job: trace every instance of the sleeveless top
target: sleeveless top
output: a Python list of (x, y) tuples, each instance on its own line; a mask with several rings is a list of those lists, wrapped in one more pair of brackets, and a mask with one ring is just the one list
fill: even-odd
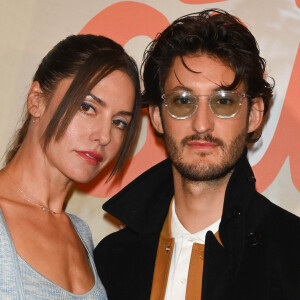
[(93, 261), (93, 245), (91, 233), (89, 227), (84, 221), (72, 214), (67, 214), (71, 221), (86, 250), (95, 281), (93, 288), (85, 294), (74, 294), (62, 288), (45, 277), (34, 269), (24, 260), (17, 254), (6, 223), (1, 210), (0, 211), (0, 299), (5, 300), (27, 300), (31, 299), (44, 300), (54, 299), (61, 300), (78, 300), (83, 299), (88, 300), (92, 300), (96, 299), (101, 300), (107, 300), (106, 292), (97, 274), (96, 268)]

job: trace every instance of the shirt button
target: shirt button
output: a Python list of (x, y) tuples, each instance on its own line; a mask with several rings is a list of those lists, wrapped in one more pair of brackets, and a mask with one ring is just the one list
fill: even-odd
[(183, 284), (187, 283), (186, 282), (186, 278), (183, 278), (179, 281)]
[(235, 210), (234, 210), (233, 214), (234, 218), (238, 218), (241, 214), (241, 212), (237, 209)]
[(259, 244), (261, 240), (261, 238), (260, 234), (256, 233), (249, 233), (247, 237), (247, 242), (249, 246), (255, 246)]

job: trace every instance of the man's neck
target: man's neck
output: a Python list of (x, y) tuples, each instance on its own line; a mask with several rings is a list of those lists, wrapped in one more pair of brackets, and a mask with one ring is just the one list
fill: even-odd
[(225, 192), (231, 173), (220, 179), (209, 181), (202, 181), (200, 182), (190, 181), (182, 177), (177, 170), (173, 166), (173, 171), (175, 194), (175, 207), (177, 216), (181, 223), (189, 232), (194, 233), (199, 231), (205, 228), (221, 218), (222, 214)]

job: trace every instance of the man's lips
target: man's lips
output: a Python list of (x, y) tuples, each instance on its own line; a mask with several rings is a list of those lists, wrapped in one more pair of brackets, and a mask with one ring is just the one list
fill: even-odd
[(77, 154), (88, 163), (92, 165), (97, 165), (98, 163), (103, 161), (103, 156), (99, 153), (92, 151), (76, 151)]
[(218, 146), (216, 143), (203, 141), (198, 141), (192, 140), (187, 143), (188, 146), (195, 149), (204, 150), (210, 150)]

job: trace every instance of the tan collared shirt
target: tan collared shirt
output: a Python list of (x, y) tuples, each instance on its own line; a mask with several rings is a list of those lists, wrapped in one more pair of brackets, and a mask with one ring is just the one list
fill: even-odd
[[(202, 278), (204, 255), (204, 244), (207, 231), (217, 232), (219, 226), (220, 220), (206, 228), (194, 234), (189, 233), (182, 225), (178, 219), (176, 214), (174, 201), (172, 201), (168, 214), (161, 232), (160, 237), (155, 266), (151, 295), (151, 300), (188, 300), (201, 299)], [(219, 240), (218, 234), (216, 234), (217, 239)]]

